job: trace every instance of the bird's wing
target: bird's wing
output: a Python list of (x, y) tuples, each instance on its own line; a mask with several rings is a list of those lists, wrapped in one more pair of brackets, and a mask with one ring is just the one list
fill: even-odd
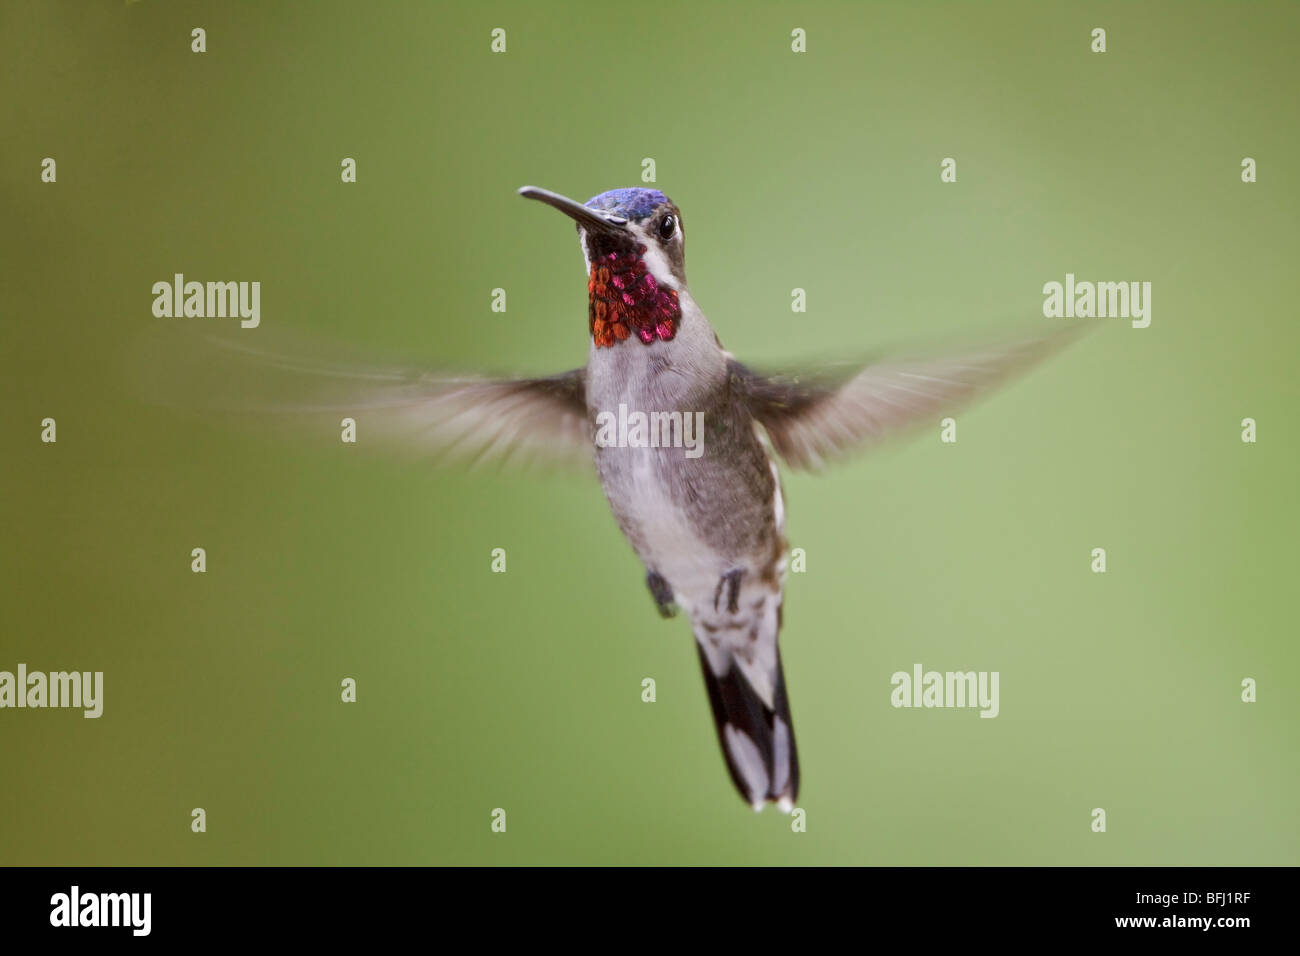
[(369, 365), (322, 358), (320, 346), (294, 341), (294, 347), (262, 348), (212, 336), (172, 336), (154, 341), (147, 367), (136, 372), (148, 399), (208, 418), (233, 418), (309, 434), (331, 434), (337, 442), (342, 418), (354, 419), (358, 443), (382, 445), (393, 452), (478, 465), (571, 465), (592, 468), (592, 440), (585, 399), (585, 370), (577, 369), (553, 376), (512, 378), (457, 374)]
[(426, 373), (416, 384), (395, 391), (371, 396), (356, 415), (359, 428), (368, 426), (383, 440), (403, 443), (448, 459), (473, 464), (529, 465), (544, 464), (592, 465), (592, 441), (585, 402), (585, 370), (576, 369), (558, 375), (534, 378), (444, 377)]
[(805, 372), (759, 373), (732, 359), (729, 365), (732, 388), (767, 431), (775, 450), (794, 468), (816, 470), (828, 462), (870, 446), (906, 427), (954, 412), (974, 397), (1049, 355), (1077, 337), (1077, 326), (989, 346), (968, 348), (943, 357), (881, 358), (862, 363), (832, 365)]

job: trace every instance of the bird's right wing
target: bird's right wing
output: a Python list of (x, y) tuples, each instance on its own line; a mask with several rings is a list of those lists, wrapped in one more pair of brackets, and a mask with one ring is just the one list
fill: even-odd
[(759, 373), (732, 359), (729, 366), (732, 389), (765, 428), (775, 449), (791, 467), (811, 470), (872, 445), (909, 426), (958, 410), (977, 396), (1063, 347), (1079, 335), (1080, 326), (1071, 326), (991, 345), (971, 347), (940, 356), (883, 357), (866, 362), (825, 366), (802, 372)]
[(236, 419), (279, 429), (337, 434), (343, 417), (354, 419), (359, 442), (380, 444), (393, 452), (473, 465), (569, 465), (591, 469), (592, 440), (585, 399), (585, 372), (582, 368), (547, 377), (493, 377), (359, 364), (353, 360), (323, 359), (321, 347), (299, 341), (271, 349), (215, 336), (176, 335), (152, 340), (148, 361), (134, 373), (149, 400), (209, 418)]

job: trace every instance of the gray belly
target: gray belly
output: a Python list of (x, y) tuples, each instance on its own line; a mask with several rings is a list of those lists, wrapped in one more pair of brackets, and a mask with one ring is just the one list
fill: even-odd
[(646, 567), (664, 576), (679, 594), (696, 582), (701, 589), (712, 589), (720, 576), (739, 566), (759, 571), (783, 548), (776, 512), (776, 480), (768, 454), (758, 438), (747, 412), (726, 402), (723, 394), (704, 404), (698, 456), (692, 457), (684, 447), (597, 447), (597, 471), (615, 519)]
[[(647, 569), (663, 576), (682, 600), (711, 598), (721, 576), (740, 567), (753, 572), (751, 580), (772, 579), (773, 565), (783, 551), (777, 480), (771, 460), (747, 409), (731, 395), (725, 357), (706, 321), (683, 291), (684, 320), (678, 337), (646, 347), (631, 341), (589, 352), (587, 387), (588, 409), (598, 441), (595, 465), (615, 519)], [(599, 415), (619, 414), (621, 404), (628, 412), (653, 413), (702, 416), (697, 456), (682, 447), (599, 447)]]

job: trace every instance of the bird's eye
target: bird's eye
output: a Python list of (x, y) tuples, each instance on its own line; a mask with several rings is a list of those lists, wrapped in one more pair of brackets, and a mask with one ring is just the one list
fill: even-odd
[(670, 214), (664, 217), (659, 226), (658, 231), (659, 237), (664, 241), (668, 241), (675, 235), (677, 227), (677, 222), (674, 216)]

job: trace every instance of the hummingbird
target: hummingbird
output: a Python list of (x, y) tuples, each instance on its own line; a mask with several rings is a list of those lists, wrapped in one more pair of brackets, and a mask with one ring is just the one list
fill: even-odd
[[(635, 187), (608, 190), (582, 203), (546, 189), (525, 185), (518, 194), (554, 208), (575, 223), (587, 278), (587, 357), (585, 366), (547, 377), (512, 378), (330, 366), (225, 343), (310, 382), (274, 404), (278, 411), (349, 410), (363, 426), (406, 447), (425, 447), (476, 463), (570, 462), (596, 473), (618, 527), (642, 564), (653, 605), (664, 618), (684, 612), (691, 629), (721, 752), (737, 792), (756, 811), (771, 803), (788, 813), (799, 796), (800, 768), (779, 642), (787, 568), (786, 509), (778, 461), (793, 469), (815, 470), (920, 422), (932, 421), (1058, 348), (1067, 337), (1058, 330), (943, 356), (888, 357), (764, 373), (745, 365), (728, 352), (689, 290), (685, 269), (685, 232), (682, 211), (658, 189)], [(693, 415), (704, 425), (696, 453), (675, 443), (597, 442), (600, 418), (624, 407), (648, 415)], [(329, 387), (327, 402), (306, 400), (306, 390)]]

